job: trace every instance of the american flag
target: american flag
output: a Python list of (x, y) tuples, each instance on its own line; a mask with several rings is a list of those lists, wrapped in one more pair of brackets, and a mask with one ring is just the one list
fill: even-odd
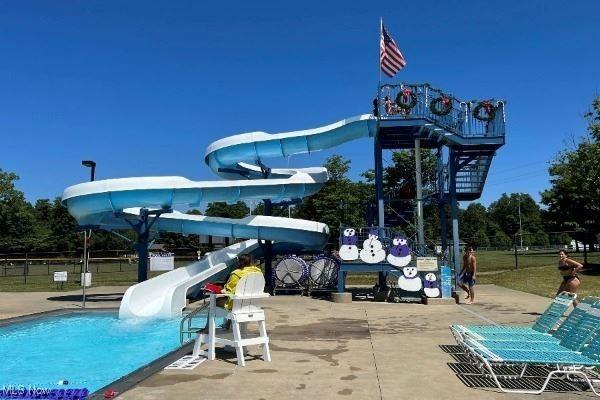
[(385, 27), (381, 23), (380, 57), (380, 65), (381, 69), (388, 77), (392, 77), (407, 64), (396, 43), (388, 33)]

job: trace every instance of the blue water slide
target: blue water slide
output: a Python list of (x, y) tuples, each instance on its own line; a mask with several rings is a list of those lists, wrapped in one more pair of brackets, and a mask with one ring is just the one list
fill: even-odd
[(198, 234), (248, 239), (210, 254), (202, 260), (129, 287), (121, 301), (120, 317), (152, 317), (169, 318), (180, 316), (185, 305), (186, 295), (190, 289), (235, 265), (239, 255), (257, 251), (261, 240), (270, 240), (281, 246), (287, 243), (297, 249), (320, 250), (326, 245), (329, 233), (328, 227), (320, 222), (269, 216), (250, 216), (240, 219), (221, 218), (185, 214), (174, 210), (199, 206), (213, 202), (235, 203), (240, 200), (267, 200), (279, 201), (301, 199), (319, 191), (328, 178), (326, 168), (269, 169), (264, 160), (275, 157), (284, 157), (327, 149), (360, 138), (374, 137), (377, 127), (377, 119), (368, 114), (343, 120), (320, 128), (275, 134), (256, 132), (236, 135), (219, 140), (208, 146), (205, 157), (206, 163), (223, 181), (192, 181), (182, 177), (140, 177), (102, 180), (78, 184), (64, 190), (63, 201), (80, 225), (93, 226), (108, 230), (126, 229), (139, 218), (140, 208), (171, 210), (161, 214), (153, 226), (153, 230), (186, 234)]

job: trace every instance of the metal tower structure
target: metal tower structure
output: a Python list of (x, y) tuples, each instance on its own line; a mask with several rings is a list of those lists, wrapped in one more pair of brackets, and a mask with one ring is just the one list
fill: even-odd
[(418, 245), (424, 246), (420, 153), (422, 149), (436, 149), (438, 158), (436, 197), (440, 215), (441, 225), (442, 251), (444, 255), (448, 247), (446, 205), (450, 205), (451, 215), (452, 248), (455, 277), (460, 269), (460, 241), (458, 227), (458, 201), (473, 201), (480, 197), (495, 153), (505, 142), (505, 122), (504, 101), (484, 100), (461, 101), (454, 96), (425, 84), (386, 84), (379, 86), (375, 112), (378, 119), (378, 127), (374, 145), (377, 221), (378, 226), (385, 227), (385, 199), (383, 187), (383, 150), (415, 149), (416, 212)]

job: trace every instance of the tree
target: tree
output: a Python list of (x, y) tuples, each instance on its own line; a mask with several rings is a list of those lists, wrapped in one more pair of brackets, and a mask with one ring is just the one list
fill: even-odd
[(74, 217), (70, 215), (67, 208), (62, 203), (60, 198), (56, 198), (51, 209), (51, 215), (50, 219), (51, 229), (54, 244), (53, 249), (55, 251), (72, 251), (78, 249), (82, 244), (81, 235), (77, 234), (78, 225)]
[(548, 207), (548, 219), (563, 229), (574, 230), (583, 229), (589, 232), (588, 238), (592, 238), (600, 230), (600, 96), (594, 100), (590, 111), (585, 115), (588, 121), (588, 133), (582, 139), (575, 149), (562, 151), (550, 166), (549, 170), (552, 187), (542, 193), (542, 203)]
[[(549, 240), (547, 235), (544, 231), (544, 226), (540, 206), (533, 199), (530, 195), (521, 193), (513, 193), (508, 196), (505, 192), (498, 200), (490, 204), (488, 211), (491, 220), (499, 226), (503, 233), (510, 237), (519, 236), (519, 242), (521, 233), (523, 234), (523, 244), (534, 245), (544, 245), (548, 244)], [(522, 233), (520, 230), (520, 225), (522, 228)]]
[[(200, 246), (199, 241), (199, 235), (193, 234), (187, 235), (183, 235), (175, 233), (169, 232), (160, 232), (160, 239), (161, 243), (165, 245), (169, 249), (193, 248), (197, 248)], [(197, 209), (191, 209), (186, 211), (186, 214), (191, 215), (202, 215), (201, 211)]]
[[(416, 207), (415, 160), (415, 152), (410, 150), (402, 150), (392, 152), (392, 163), (383, 169), (383, 184), (384, 194), (392, 199), (391, 203), (387, 203), (388, 208), (386, 213), (403, 215), (404, 222), (401, 227), (408, 236), (414, 235), (416, 231), (414, 212)], [(433, 150), (427, 149), (421, 149), (421, 157), (423, 194), (426, 195), (436, 190), (437, 176), (437, 158)], [(428, 202), (426, 198), (423, 205), (424, 225), (424, 231), (426, 239), (436, 241), (439, 237), (440, 222), (437, 204)], [(371, 184), (375, 182), (375, 174), (373, 169), (369, 169), (361, 175)]]
[(238, 219), (243, 218), (248, 215), (250, 211), (247, 205), (242, 201), (238, 201), (237, 203), (229, 205), (224, 202), (220, 202), (210, 203), (207, 208), (205, 214), (206, 216), (231, 218)]
[(488, 225), (488, 217), (486, 208), (479, 203), (471, 203), (461, 215), (459, 221), (460, 235), (465, 241), (470, 243), (470, 239), (474, 238), (476, 233), (482, 230), (482, 228), (484, 233)]
[(35, 223), (35, 219), (33, 207), (25, 200), (24, 193), (15, 188), (15, 182), (20, 178), (12, 172), (6, 172), (0, 169), (0, 252), (23, 251), (31, 250), (33, 243)]
[(320, 191), (306, 199), (296, 207), (294, 217), (317, 221), (325, 223), (331, 228), (333, 236), (336, 229), (341, 226), (349, 226), (360, 227), (365, 225), (365, 205), (373, 196), (373, 186), (360, 182), (352, 182), (347, 176), (351, 162), (336, 154), (328, 158), (323, 166), (327, 168), (329, 175), (329, 179)]
[(485, 227), (482, 227), (476, 231), (472, 237), (470, 241), (471, 245), (475, 246), (476, 247), (486, 247), (490, 246), (490, 241), (486, 233)]
[[(384, 188), (389, 189), (401, 186), (405, 184), (415, 184), (415, 151), (403, 150), (401, 151), (396, 151), (392, 153), (392, 164), (384, 169)], [(437, 158), (434, 152), (429, 149), (421, 149), (421, 174), (422, 184), (424, 188), (434, 188), (437, 181)]]

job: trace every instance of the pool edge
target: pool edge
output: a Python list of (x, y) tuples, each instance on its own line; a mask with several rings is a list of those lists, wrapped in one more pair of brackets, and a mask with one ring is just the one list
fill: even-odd
[(190, 353), (193, 348), (193, 342), (189, 342), (153, 361), (135, 370), (130, 373), (90, 394), (87, 398), (89, 400), (94, 400), (105, 399), (104, 392), (109, 389), (116, 391), (117, 395), (114, 398), (133, 388), (146, 379), (161, 371), (167, 366), (178, 359)]
[(2, 327), (18, 323), (32, 321), (39, 318), (49, 316), (55, 316), (71, 314), (82, 313), (100, 313), (113, 312), (117, 313), (120, 308), (112, 307), (105, 307), (101, 308), (67, 308), (57, 309), (28, 314), (2, 319), (0, 319), (0, 327)]

